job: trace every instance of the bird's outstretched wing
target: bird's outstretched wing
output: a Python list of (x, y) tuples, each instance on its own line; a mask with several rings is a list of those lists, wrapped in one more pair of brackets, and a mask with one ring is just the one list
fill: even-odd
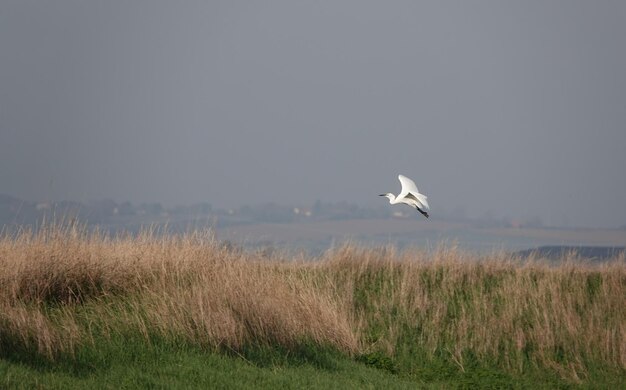
[(399, 200), (405, 197), (410, 194), (416, 200), (423, 206), (423, 209), (428, 210), (430, 209), (426, 196), (420, 193), (414, 181), (403, 175), (399, 175), (398, 178), (400, 180), (402, 187), (400, 194), (398, 196)]
[(416, 197), (418, 201), (422, 204), (423, 207), (422, 208), (426, 210), (430, 210), (430, 208), (427, 200), (427, 196), (420, 193), (415, 193), (411, 192), (412, 195)]
[(424, 195), (420, 193), (414, 192), (408, 192), (405, 197), (406, 198), (411, 199), (417, 202), (419, 207), (424, 210), (430, 210), (429, 204), (428, 204), (427, 200), (427, 196)]
[(399, 175), (398, 178), (401, 183), (401, 191), (399, 195), (398, 194), (398, 198), (402, 198), (406, 196), (409, 192), (415, 193), (419, 193), (417, 187), (413, 181), (407, 177), (403, 175)]

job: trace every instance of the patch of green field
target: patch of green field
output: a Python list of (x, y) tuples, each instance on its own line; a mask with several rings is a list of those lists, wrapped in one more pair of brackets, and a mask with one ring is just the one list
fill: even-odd
[[(537, 370), (531, 370), (522, 375), (516, 375), (470, 360), (463, 369), (451, 363), (446, 356), (432, 361), (418, 351), (407, 351), (394, 359), (379, 353), (349, 357), (335, 351), (306, 344), (290, 351), (266, 347), (248, 348), (241, 352), (225, 351), (206, 351), (194, 346), (153, 339), (149, 344), (141, 335), (129, 336), (118, 336), (97, 339), (93, 345), (80, 347), (73, 356), (62, 356), (53, 362), (41, 357), (34, 351), (4, 351), (0, 360), (0, 388), (43, 388), (48, 389), (99, 388), (235, 388), (239, 389), (278, 388), (317, 388), (321, 389), (372, 388), (530, 388), (569, 388), (573, 385), (548, 372)], [(623, 388), (625, 381), (619, 372), (612, 372), (597, 368), (579, 386), (593, 388)]]
[(269, 348), (249, 350), (243, 354), (209, 352), (192, 346), (176, 345), (163, 341), (148, 344), (139, 337), (129, 338), (115, 337), (108, 340), (102, 339), (92, 346), (79, 349), (73, 357), (65, 357), (53, 363), (26, 353), (5, 353), (0, 362), (0, 387), (15, 388), (41, 388), (58, 389), (81, 388), (263, 388), (380, 388), (384, 387), (403, 388), (413, 388), (415, 382), (354, 361), (330, 350), (318, 350), (311, 348), (289, 354), (284, 351), (274, 351)]

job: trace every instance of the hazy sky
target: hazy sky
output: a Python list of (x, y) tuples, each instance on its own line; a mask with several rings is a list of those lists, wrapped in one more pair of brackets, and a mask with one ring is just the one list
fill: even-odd
[(88, 200), (110, 198), (120, 201), (159, 201), (167, 205), (207, 201), (219, 208), (266, 202), (298, 204), (347, 200), (365, 206), (387, 201), (376, 195), (399, 190), (398, 172), (413, 178), (429, 198), (434, 216), (439, 211), (465, 210), (468, 216), (494, 215), (525, 218), (540, 215), (545, 223), (581, 226), (617, 226), (626, 224), (626, 1), (335, 1), (43, 1), (3, 0), (0, 6), (0, 192), (32, 200)]

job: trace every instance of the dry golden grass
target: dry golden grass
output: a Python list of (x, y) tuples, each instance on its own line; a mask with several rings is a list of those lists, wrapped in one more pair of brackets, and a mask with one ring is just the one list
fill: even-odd
[(468, 356), (519, 372), (530, 366), (557, 371), (562, 377), (578, 380), (585, 376), (590, 363), (626, 370), (626, 264), (623, 258), (601, 265), (586, 265), (571, 260), (555, 267), (536, 261), (520, 261), (504, 253), (478, 257), (447, 247), (431, 253), (412, 251), (397, 253), (392, 249), (366, 249), (348, 246), (329, 252), (320, 259), (289, 259), (226, 248), (206, 232), (177, 236), (150, 234), (112, 238), (71, 225), (51, 226), (34, 233), (26, 231), (0, 238), (0, 348), (26, 348), (53, 359), (59, 353), (72, 353), (78, 345), (91, 342), (98, 334), (141, 332), (148, 341), (155, 336), (177, 339), (209, 348), (238, 351), (250, 345), (278, 346), (289, 349), (305, 341), (330, 346), (350, 355), (381, 351), (393, 357), (403, 353), (421, 353), (426, 359), (442, 355), (463, 370)]
[[(89, 331), (79, 326), (75, 308), (88, 306), (92, 317), (99, 319), (98, 329), (107, 333), (122, 329), (137, 329), (148, 337), (154, 334), (179, 338), (213, 348), (224, 347), (235, 350), (253, 344), (280, 345), (290, 348), (303, 340), (331, 345), (350, 353), (358, 351), (358, 340), (350, 326), (349, 311), (334, 297), (297, 277), (297, 272), (283, 272), (292, 267), (283, 261), (270, 260), (222, 246), (207, 233), (193, 234), (185, 236), (164, 236), (148, 233), (135, 237), (108, 238), (98, 233), (88, 233), (76, 226), (58, 227), (52, 226), (36, 234), (23, 232), (16, 236), (6, 236), (0, 240), (0, 345), (15, 347), (16, 343), (28, 348), (36, 347), (40, 353), (52, 357), (58, 352), (70, 352), (78, 342), (90, 339)], [(47, 314), (53, 308), (54, 318)]]

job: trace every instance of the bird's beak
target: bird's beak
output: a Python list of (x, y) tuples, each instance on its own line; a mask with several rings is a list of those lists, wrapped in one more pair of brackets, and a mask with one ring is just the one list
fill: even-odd
[(386, 194), (381, 194), (378, 196), (386, 196)]

